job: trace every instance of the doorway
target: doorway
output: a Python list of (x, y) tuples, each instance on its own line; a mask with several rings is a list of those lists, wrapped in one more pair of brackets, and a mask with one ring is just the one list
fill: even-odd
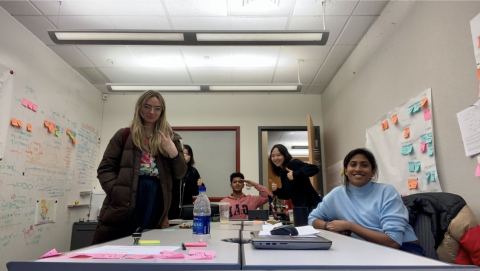
[[(308, 162), (309, 152), (308, 145), (307, 126), (259, 126), (258, 130), (259, 154), (259, 183), (266, 187), (270, 187), (268, 180), (269, 178), (278, 184), (279, 180), (272, 179), (272, 174), (269, 170), (269, 163), (268, 161), (271, 147), (276, 144), (282, 144), (286, 146), (293, 158)], [(313, 185), (319, 195), (324, 196), (323, 179), (320, 143), (320, 130), (319, 126), (314, 126), (315, 130), (315, 146), (313, 146), (314, 151), (315, 163), (319, 168), (320, 171), (315, 179), (315, 183)]]

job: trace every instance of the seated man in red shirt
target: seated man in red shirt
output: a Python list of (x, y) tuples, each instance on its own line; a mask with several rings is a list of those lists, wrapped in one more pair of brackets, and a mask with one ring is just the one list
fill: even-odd
[[(230, 219), (248, 219), (248, 211), (257, 209), (264, 204), (268, 202), (268, 196), (273, 197), (272, 193), (266, 188), (261, 185), (250, 180), (245, 180), (242, 173), (237, 172), (230, 175), (230, 180), (231, 184), (230, 185), (233, 191), (231, 195), (221, 200), (221, 202), (226, 202), (230, 203)], [(242, 191), (246, 183), (248, 187), (253, 187), (259, 191), (261, 195), (245, 195)]]

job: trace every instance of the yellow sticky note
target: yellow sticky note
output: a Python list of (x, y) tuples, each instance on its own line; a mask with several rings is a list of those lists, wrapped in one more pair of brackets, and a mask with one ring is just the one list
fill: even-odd
[(410, 134), (410, 128), (405, 128), (404, 133), (404, 138), (409, 138)]
[(27, 131), (33, 131), (32, 125), (29, 123), (27, 123)]
[(55, 136), (59, 137), (58, 136), (58, 131), (55, 131)]
[(426, 96), (425, 98), (421, 100), (420, 107), (424, 106), (427, 102), (428, 98)]
[(393, 115), (392, 116), (392, 123), (395, 124), (398, 122), (398, 118), (397, 114)]
[(160, 244), (160, 240), (140, 240), (139, 243), (140, 245), (153, 244)]

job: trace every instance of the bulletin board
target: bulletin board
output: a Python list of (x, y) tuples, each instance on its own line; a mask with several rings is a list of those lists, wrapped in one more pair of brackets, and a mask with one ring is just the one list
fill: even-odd
[(432, 119), (433, 115), (431, 88), (429, 88), (399, 106), (386, 114), (371, 127), (366, 130), (366, 148), (372, 151), (376, 158), (379, 169), (379, 183), (388, 183), (394, 186), (401, 195), (408, 195), (423, 192), (441, 192), (441, 186), (436, 167), (435, 154), (435, 145)]

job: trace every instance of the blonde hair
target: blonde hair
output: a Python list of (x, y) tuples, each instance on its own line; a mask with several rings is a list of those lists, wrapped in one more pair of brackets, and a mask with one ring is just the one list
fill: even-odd
[[(150, 90), (145, 92), (141, 95), (137, 101), (135, 108), (134, 116), (133, 120), (131, 124), (131, 131), (133, 143), (141, 150), (147, 152), (152, 156), (157, 156), (160, 152), (163, 156), (168, 157), (168, 153), (164, 149), (162, 145), (162, 138), (158, 131), (162, 131), (166, 136), (166, 129), (173, 140), (173, 131), (166, 118), (166, 106), (165, 101), (160, 93), (156, 91)], [(153, 135), (149, 139), (149, 147), (145, 146), (144, 142), (147, 137), (144, 121), (142, 117), (142, 113), (143, 107), (146, 103), (151, 97), (155, 97), (159, 100), (161, 108), (163, 109), (159, 118), (156, 122), (154, 126)]]

